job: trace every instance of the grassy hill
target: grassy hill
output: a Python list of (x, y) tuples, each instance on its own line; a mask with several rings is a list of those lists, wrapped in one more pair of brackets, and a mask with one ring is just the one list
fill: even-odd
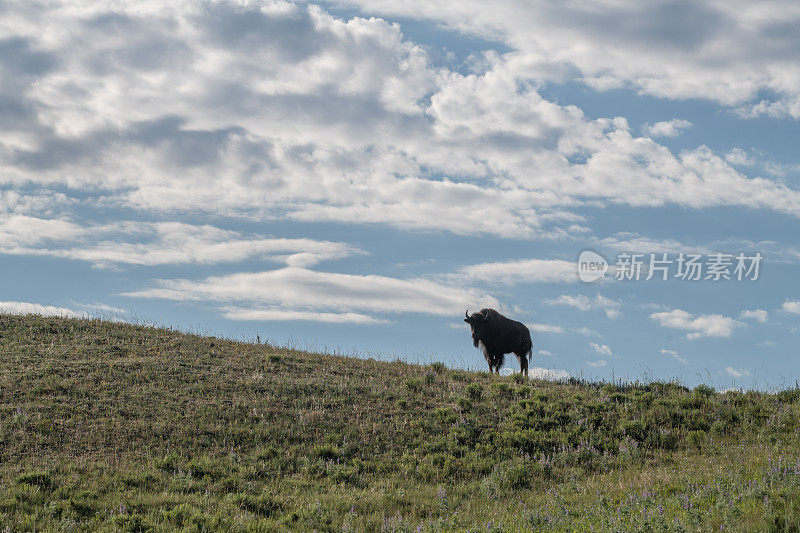
[(323, 355), (102, 321), (0, 315), (0, 530), (154, 530), (481, 531), (554, 530), (581, 531), (798, 531), (800, 515), (800, 389), (771, 394), (727, 392), (723, 395), (703, 386), (690, 390), (672, 383), (639, 384), (553, 383), (447, 369), (442, 365), (421, 366)]

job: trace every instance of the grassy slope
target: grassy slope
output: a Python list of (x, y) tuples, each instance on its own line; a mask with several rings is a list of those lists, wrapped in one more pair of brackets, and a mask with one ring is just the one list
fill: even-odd
[(713, 392), (661, 383), (636, 386), (535, 382), (448, 369), (336, 357), (100, 321), (0, 316), (0, 530), (96, 529), (117, 530), (223, 530), (415, 531), (421, 524), (424, 531), (607, 530), (706, 531), (796, 530), (800, 520), (800, 392), (793, 390), (774, 395)]

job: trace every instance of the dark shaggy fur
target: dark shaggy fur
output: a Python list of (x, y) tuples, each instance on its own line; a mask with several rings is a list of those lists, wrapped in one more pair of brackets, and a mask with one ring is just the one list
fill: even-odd
[(529, 358), (532, 354), (532, 343), (530, 333), (527, 327), (520, 322), (509, 319), (492, 309), (484, 309), (477, 313), (473, 313), (470, 317), (467, 311), (464, 321), (470, 325), (472, 332), (473, 345), (482, 349), (491, 372), (499, 373), (499, 369), (503, 366), (506, 353), (514, 353), (519, 361), (521, 372), (527, 377)]

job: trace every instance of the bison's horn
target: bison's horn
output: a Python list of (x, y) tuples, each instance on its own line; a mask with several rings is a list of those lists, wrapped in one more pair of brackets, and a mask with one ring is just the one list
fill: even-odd
[(466, 310), (465, 313), (465, 318), (469, 318), (468, 310)]

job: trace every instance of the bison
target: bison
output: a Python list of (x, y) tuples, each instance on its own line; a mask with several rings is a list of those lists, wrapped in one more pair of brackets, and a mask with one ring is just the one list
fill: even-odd
[(505, 317), (493, 309), (484, 309), (471, 315), (466, 311), (464, 321), (470, 325), (473, 343), (476, 348), (480, 347), (483, 351), (491, 372), (499, 373), (499, 369), (504, 365), (505, 354), (514, 353), (519, 361), (521, 371), (526, 377), (528, 373), (528, 359), (532, 352), (532, 343), (529, 329), (522, 323)]

